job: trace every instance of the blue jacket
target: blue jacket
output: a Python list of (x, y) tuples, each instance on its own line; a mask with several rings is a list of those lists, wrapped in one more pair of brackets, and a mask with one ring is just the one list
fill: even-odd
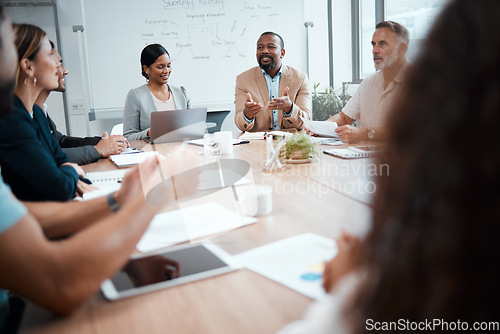
[(60, 166), (65, 162), (69, 161), (67, 155), (63, 153), (58, 143), (50, 131), (48, 120), (39, 106), (33, 105), (33, 120), (20, 99), (14, 95), (14, 112), (7, 118), (0, 118), (0, 162), (2, 175), (6, 183), (10, 185), (13, 192), (19, 200), (36, 201), (52, 200), (59, 201), (67, 201), (74, 197), (78, 180), (78, 173), (70, 166)]

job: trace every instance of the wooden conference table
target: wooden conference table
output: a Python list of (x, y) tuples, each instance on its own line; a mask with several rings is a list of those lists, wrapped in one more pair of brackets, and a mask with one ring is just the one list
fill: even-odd
[[(21, 325), (20, 333), (206, 333), (274, 333), (289, 322), (299, 319), (312, 300), (290, 289), (246, 269), (110, 303), (98, 292), (69, 317), (60, 317), (32, 303), (28, 303)], [(287, 164), (282, 172), (264, 173), (262, 167), (265, 156), (265, 143), (261, 139), (247, 144), (234, 146), (234, 155), (221, 158), (242, 159), (250, 163), (253, 181), (257, 184), (267, 184), (273, 187), (273, 211), (269, 216), (259, 217), (257, 222), (210, 239), (232, 255), (269, 243), (304, 233), (311, 232), (331, 238), (336, 238), (342, 228), (356, 235), (366, 230), (370, 215), (370, 195), (375, 189), (368, 176), (375, 174), (377, 168), (370, 159), (344, 160), (323, 154), (317, 162), (305, 164)], [(84, 167), (86, 171), (103, 171), (117, 168), (108, 160), (104, 159)], [(159, 144), (154, 149), (166, 156), (173, 150), (174, 144)], [(135, 141), (130, 145), (151, 152), (152, 146), (141, 141)], [(201, 151), (200, 147), (189, 145), (188, 150)]]

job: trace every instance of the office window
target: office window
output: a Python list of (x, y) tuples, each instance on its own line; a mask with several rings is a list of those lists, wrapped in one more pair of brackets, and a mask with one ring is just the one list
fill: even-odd
[(371, 42), (373, 33), (376, 25), (375, 6), (376, 2), (372, 0), (361, 0), (359, 9), (361, 10), (359, 15), (360, 19), (360, 71), (361, 79), (365, 78), (370, 74), (374, 72), (373, 58), (371, 53), (372, 49)]
[(415, 59), (419, 51), (421, 43), (425, 38), (431, 26), (448, 0), (358, 0), (354, 0), (359, 2), (359, 13), (353, 13), (360, 18), (359, 29), (359, 35), (353, 37), (353, 41), (357, 40), (359, 43), (359, 56), (353, 53), (353, 57), (359, 57), (359, 69), (354, 69), (353, 74), (353, 81), (361, 80), (375, 72), (371, 51), (371, 38), (375, 28), (376, 22), (383, 20), (391, 20), (399, 22), (406, 26), (410, 33), (410, 44), (407, 57), (410, 62)]
[(420, 45), (427, 35), (434, 22), (447, 0), (386, 0), (386, 19), (398, 22), (406, 26), (410, 33), (410, 44), (407, 55), (408, 59), (411, 61), (416, 57), (420, 49)]

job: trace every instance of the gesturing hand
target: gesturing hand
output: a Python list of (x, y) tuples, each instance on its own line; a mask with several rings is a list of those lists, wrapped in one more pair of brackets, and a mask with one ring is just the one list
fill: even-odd
[(270, 110), (282, 110), (288, 113), (292, 110), (293, 104), (290, 99), (288, 95), (289, 91), (289, 87), (286, 87), (284, 91), (284, 95), (282, 97), (274, 98), (270, 101), (267, 104), (266, 108)]
[(250, 93), (247, 93), (247, 100), (245, 104), (244, 114), (246, 118), (250, 119), (252, 118), (262, 110), (263, 106), (261, 103), (258, 103), (254, 102)]

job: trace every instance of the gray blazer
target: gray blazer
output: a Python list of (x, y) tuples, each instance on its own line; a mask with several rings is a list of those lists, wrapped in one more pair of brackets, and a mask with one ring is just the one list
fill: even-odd
[[(123, 135), (129, 140), (140, 140), (148, 137), (147, 132), (151, 125), (151, 120), (150, 115), (152, 111), (158, 111), (148, 86), (145, 84), (137, 88), (131, 89), (127, 95), (124, 106), (123, 125)], [(177, 109), (190, 109), (190, 101), (186, 90), (183, 86), (179, 87), (169, 85)]]

